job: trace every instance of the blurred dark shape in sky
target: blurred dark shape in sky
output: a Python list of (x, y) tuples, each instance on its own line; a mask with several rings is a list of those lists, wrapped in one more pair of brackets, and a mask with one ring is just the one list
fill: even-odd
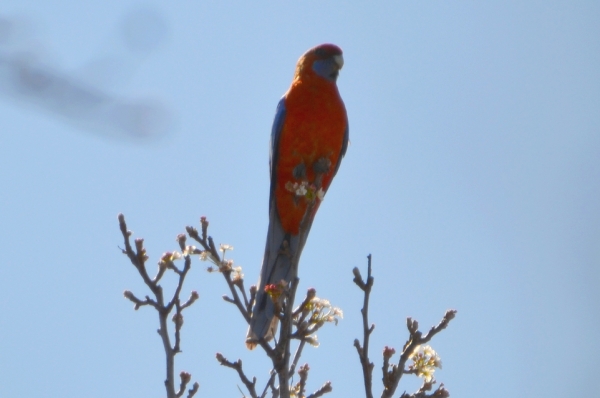
[(31, 105), (61, 117), (77, 127), (103, 136), (139, 140), (146, 140), (163, 136), (173, 128), (172, 116), (166, 106), (158, 100), (146, 99), (129, 99), (109, 92), (110, 86), (119, 83), (119, 89), (123, 87), (123, 80), (128, 80), (144, 57), (156, 49), (167, 37), (167, 24), (157, 11), (143, 8), (131, 12), (123, 19), (118, 39), (127, 51), (119, 51), (117, 43), (112, 43), (107, 51), (103, 51), (84, 66), (83, 77), (77, 77), (83, 73), (62, 71), (56, 67), (50, 66), (30, 37), (27, 23), (20, 20), (0, 17), (0, 94), (25, 105)]

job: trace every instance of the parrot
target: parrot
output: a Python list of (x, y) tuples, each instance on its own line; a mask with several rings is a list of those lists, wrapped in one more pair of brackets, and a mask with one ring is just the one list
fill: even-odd
[(339, 72), (344, 64), (342, 50), (334, 44), (321, 44), (305, 52), (298, 60), (291, 85), (277, 105), (270, 138), (270, 176), (269, 221), (264, 255), (246, 339), (247, 348), (252, 349), (261, 341), (267, 342), (272, 339), (277, 329), (278, 321), (274, 296), (264, 289), (275, 286), (288, 286), (297, 277), (299, 260), (317, 211), (322, 200), (339, 168), (348, 146), (349, 134), (347, 113), (336, 84)]

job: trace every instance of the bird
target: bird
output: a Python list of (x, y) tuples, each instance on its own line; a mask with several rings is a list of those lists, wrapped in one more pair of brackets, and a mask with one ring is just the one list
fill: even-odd
[(267, 342), (272, 339), (277, 329), (278, 321), (276, 314), (275, 296), (265, 291), (267, 287), (288, 286), (297, 277), (299, 260), (315, 216), (323, 198), (339, 168), (348, 146), (349, 136), (347, 112), (337, 86), (337, 79), (344, 62), (342, 50), (334, 44), (321, 44), (306, 51), (298, 60), (291, 85), (278, 103), (270, 137), (270, 175), (269, 220), (265, 250), (245, 344), (251, 350), (261, 341)]

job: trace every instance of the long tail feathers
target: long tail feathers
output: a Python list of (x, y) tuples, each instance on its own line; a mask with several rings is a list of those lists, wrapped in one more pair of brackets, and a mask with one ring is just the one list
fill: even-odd
[(253, 349), (261, 339), (268, 341), (272, 339), (277, 329), (278, 319), (275, 315), (275, 305), (273, 301), (265, 291), (265, 286), (278, 283), (283, 280), (288, 284), (298, 275), (298, 262), (312, 223), (312, 219), (305, 224), (298, 235), (291, 235), (283, 230), (274, 205), (270, 209), (270, 219), (265, 250), (256, 296), (246, 340), (246, 344), (249, 349)]

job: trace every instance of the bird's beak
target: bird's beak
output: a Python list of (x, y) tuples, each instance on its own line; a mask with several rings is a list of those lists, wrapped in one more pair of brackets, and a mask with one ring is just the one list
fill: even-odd
[(341, 54), (339, 55), (334, 55), (333, 57), (334, 61), (340, 70), (342, 69), (344, 62), (343, 56)]

